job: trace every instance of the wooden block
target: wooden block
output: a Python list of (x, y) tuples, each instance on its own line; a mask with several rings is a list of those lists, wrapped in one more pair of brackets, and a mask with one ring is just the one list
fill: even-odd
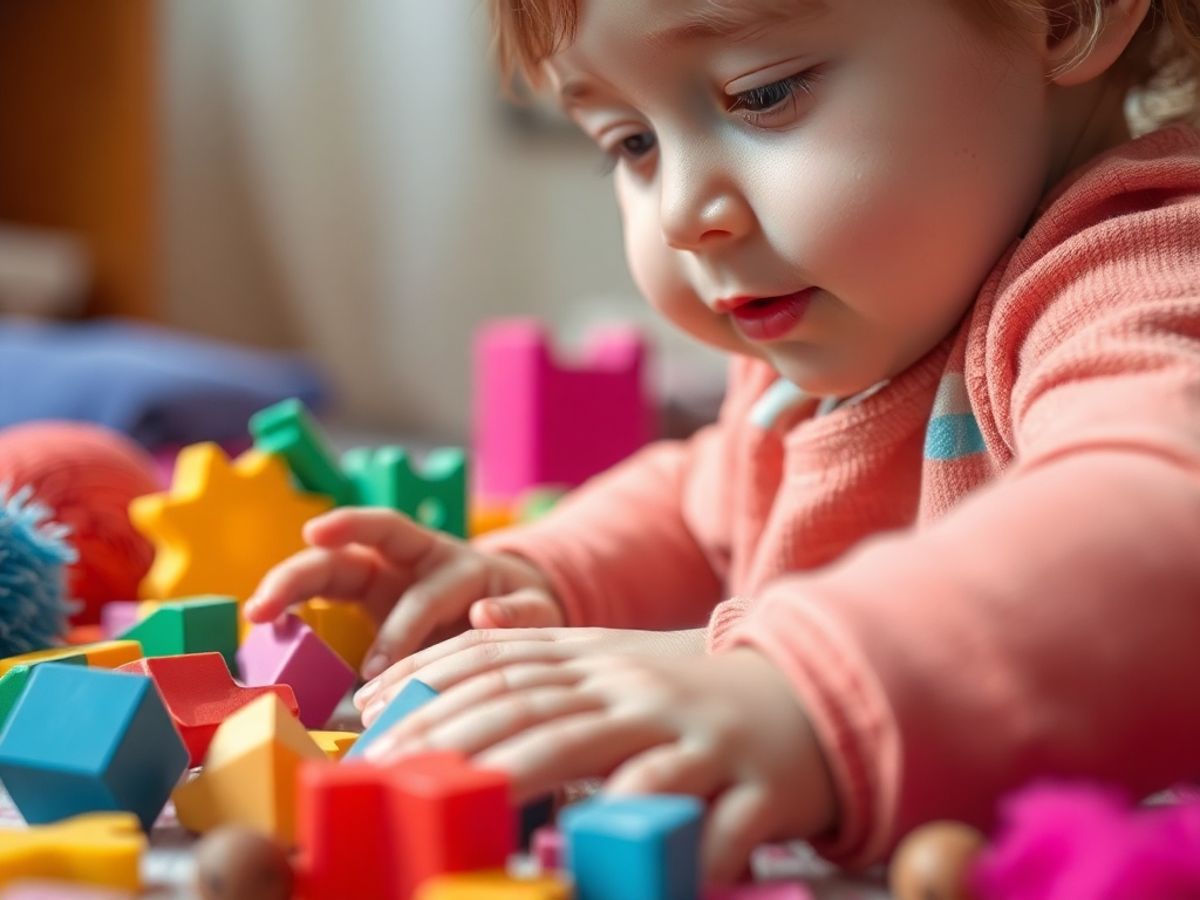
[(375, 449), (363, 448), (344, 454), (342, 468), (356, 484), (362, 505), (385, 507), (404, 513), (426, 527), (442, 531), (461, 538), (467, 536), (467, 462), (465, 452), (458, 448), (442, 448), (432, 451), (425, 459), (419, 469), (414, 469), (407, 451), (401, 447), (390, 446)]
[(258, 451), (275, 455), (284, 460), (299, 483), (305, 490), (332, 498), (337, 505), (354, 505), (361, 501), (354, 482), (344, 474), (315, 422), (302, 402), (296, 399), (289, 399), (262, 410), (250, 418), (249, 428), (255, 439), (255, 446)]
[(309, 735), (331, 761), (340, 761), (357, 740), (359, 735), (353, 732), (319, 731), (309, 731)]
[(233, 596), (241, 602), (248, 598), (269, 568), (305, 547), (301, 532), (304, 522), (332, 507), (330, 499), (300, 492), (291, 483), (289, 470), (280, 458), (252, 450), (231, 463), (217, 444), (187, 446), (179, 455), (171, 491), (139, 497), (129, 506), (133, 524), (156, 546), (156, 558), (140, 589), (142, 597), (168, 599), (201, 595)]
[(307, 624), (356, 672), (360, 669), (366, 653), (376, 637), (379, 626), (360, 603), (336, 601), (315, 598), (298, 605), (296, 614)]
[(249, 686), (259, 686), (285, 684), (292, 688), (299, 706), (299, 718), (306, 727), (312, 729), (320, 728), (327, 722), (337, 706), (356, 682), (355, 671), (305, 623), (295, 615), (289, 615), (281, 622), (266, 623), (251, 628), (238, 653), (241, 680)]
[(215, 652), (220, 654), (231, 672), (238, 672), (238, 606), (235, 598), (206, 596), (142, 605), (148, 613), (120, 636), (124, 639), (138, 640), (144, 657), (158, 657)]
[(642, 383), (646, 349), (643, 339), (630, 329), (593, 334), (580, 366), (563, 367), (553, 358), (549, 338), (543, 326), (533, 320), (506, 320), (487, 325), (476, 338), (474, 353), (474, 460), (477, 478), (476, 495), (489, 501), (511, 501), (530, 488), (546, 485), (573, 487), (627, 457), (650, 440), (653, 408)]
[(563, 809), (558, 820), (566, 841), (568, 865), (580, 900), (625, 900), (634, 896), (648, 900), (695, 900), (700, 891), (699, 847), (703, 806), (695, 797), (668, 795), (609, 797), (600, 795)]
[(368, 729), (366, 729), (346, 755), (347, 760), (361, 756), (370, 745), (384, 733), (412, 712), (436, 698), (437, 692), (419, 679), (410, 679), (401, 692), (392, 699)]
[(0, 778), (28, 824), (49, 823), (87, 812), (125, 810), (135, 813), (147, 831), (153, 824), (186, 766), (188, 754), (151, 679), (119, 672), (49, 663), (36, 667), (0, 738)]
[(17, 666), (58, 661), (68, 657), (83, 656), (89, 666), (108, 669), (113, 669), (127, 662), (140, 658), (142, 654), (140, 645), (136, 641), (126, 640), (116, 640), (97, 643), (49, 649), (0, 659), (0, 676)]
[(90, 813), (52, 824), (29, 828), (0, 830), (0, 885), (8, 885), (19, 880), (44, 878), (64, 882), (97, 885), (138, 892), (142, 887), (139, 868), (141, 856), (148, 844), (133, 813)]
[(121, 667), (120, 671), (151, 677), (154, 682), (170, 716), (188, 751), (190, 766), (197, 766), (202, 761), (219, 726), (236, 711), (265, 695), (277, 696), (294, 717), (298, 711), (297, 701), (290, 687), (283, 685), (264, 687), (243, 687), (235, 682), (220, 653), (209, 653), (142, 659)]
[(259, 698), (234, 713), (219, 726), (205, 757), (203, 770), (196, 778), (176, 790), (173, 797), (180, 822), (191, 831), (204, 832), (222, 824), (238, 824), (257, 829), (287, 845), (294, 844), (297, 772), (303, 760), (314, 759), (328, 764), (326, 757), (286, 706), (273, 693)]
[(464, 873), (437, 877), (423, 884), (416, 893), (415, 900), (569, 900), (573, 895), (569, 885), (557, 875), (545, 875), (529, 878), (517, 878), (504, 871), (492, 871)]

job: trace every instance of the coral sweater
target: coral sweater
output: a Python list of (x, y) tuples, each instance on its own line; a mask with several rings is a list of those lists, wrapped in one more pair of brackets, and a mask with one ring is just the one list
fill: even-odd
[(999, 795), (1038, 775), (1065, 774), (1107, 779), (1146, 793), (1200, 772), (1200, 133), (1175, 125), (1124, 145), (1088, 163), (1055, 188), (991, 273), (958, 330), (916, 365), (858, 403), (815, 417), (815, 400), (798, 405), (768, 428), (750, 415), (778, 376), (762, 361), (735, 359), (720, 420), (685, 443), (659, 443), (581, 488), (549, 518), (482, 542), (530, 559), (552, 579), (571, 624), (634, 628), (708, 627), (710, 651), (755, 647), (786, 673), (816, 728), (836, 781), (841, 820), (819, 849), (845, 865), (878, 861), (906, 830), (934, 817), (988, 824)]

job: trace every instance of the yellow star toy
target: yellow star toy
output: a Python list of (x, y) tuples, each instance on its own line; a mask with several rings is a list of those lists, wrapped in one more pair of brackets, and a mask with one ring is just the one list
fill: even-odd
[(302, 526), (311, 518), (333, 507), (330, 498), (298, 491), (293, 485), (286, 464), (278, 457), (251, 449), (231, 463), (217, 444), (207, 443), (187, 447), (179, 454), (171, 491), (139, 497), (130, 504), (130, 517), (137, 529), (153, 543), (157, 551), (151, 568), (139, 587), (143, 598), (166, 599), (204, 595), (233, 596), (244, 602), (270, 567), (303, 548)]

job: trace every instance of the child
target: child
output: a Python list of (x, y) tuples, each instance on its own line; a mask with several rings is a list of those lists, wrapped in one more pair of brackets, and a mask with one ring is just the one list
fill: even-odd
[(1200, 43), (1200, 1), (1180, 0), (493, 0), (502, 60), (556, 91), (573, 119), (612, 158), (630, 268), (651, 305), (681, 328), (734, 356), (720, 421), (688, 442), (658, 444), (589, 484), (542, 522), (463, 546), (383, 511), (341, 510), (311, 523), (308, 550), (270, 572), (247, 611), (260, 621), (313, 594), (362, 599), (388, 618), (367, 676), (399, 660), (358, 695), (367, 721), (413, 675), (444, 693), (372, 748), (384, 761), (422, 748), (457, 748), (511, 772), (522, 799), (570, 778), (608, 774), (608, 790), (688, 792), (710, 799), (703, 851), (713, 881), (735, 877), (759, 841), (811, 837), (828, 857), (853, 866), (877, 860), (913, 825), (942, 816), (986, 825), (998, 796), (1041, 774), (1100, 778), (1146, 793), (1200, 771), (1200, 134), (1178, 123), (1132, 141), (1123, 112), (1131, 96), (1159, 115), (1189, 114)]

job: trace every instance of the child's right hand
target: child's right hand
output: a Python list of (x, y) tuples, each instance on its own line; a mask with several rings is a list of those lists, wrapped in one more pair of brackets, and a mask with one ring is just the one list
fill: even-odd
[(359, 601), (382, 624), (374, 644), (365, 657), (362, 673), (369, 680), (384, 671), (388, 666), (427, 645), (448, 638), (472, 626), (481, 628), (562, 626), (565, 619), (546, 579), (529, 563), (517, 557), (484, 553), (455, 538), (425, 528), (389, 509), (341, 508), (309, 521), (303, 531), (309, 547), (278, 564), (267, 573), (243, 609), (250, 622), (270, 622), (292, 605), (314, 597)]

